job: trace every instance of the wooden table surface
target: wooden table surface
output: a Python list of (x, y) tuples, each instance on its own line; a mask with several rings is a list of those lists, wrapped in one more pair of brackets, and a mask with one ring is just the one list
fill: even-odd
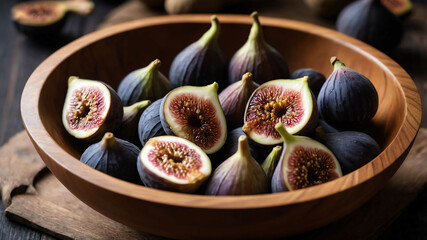
[[(64, 29), (62, 37), (53, 43), (45, 44), (37, 43), (27, 38), (16, 31), (10, 19), (10, 10), (17, 0), (3, 0), (0, 6), (0, 28), (3, 32), (0, 39), (0, 145), (4, 144), (11, 136), (23, 129), (20, 113), (20, 97), (26, 81), (35, 68), (47, 57), (57, 49), (72, 40), (84, 34), (94, 31), (110, 11), (123, 2), (116, 0), (94, 0), (96, 6), (94, 12), (91, 16), (84, 18), (76, 16), (70, 16)], [(423, 105), (427, 107), (427, 0), (412, 0), (416, 3), (415, 12), (405, 23), (406, 32), (402, 43), (397, 50), (389, 55), (396, 61), (405, 68), (412, 77), (416, 84), (420, 93)], [(383, 234), (380, 239), (427, 239), (427, 188)], [(259, 10), (261, 14), (268, 11), (268, 16), (289, 18), (310, 22), (332, 28), (334, 27), (333, 21), (316, 18), (304, 5), (301, 0), (274, 0), (261, 6), (257, 3), (241, 7), (232, 7), (224, 11), (229, 12), (236, 12), (248, 13), (255, 9)], [(0, 201), (0, 240), (7, 239), (54, 239), (45, 234), (12, 222), (4, 217), (4, 208)], [(427, 111), (424, 111), (423, 116), (422, 127), (427, 127)]]

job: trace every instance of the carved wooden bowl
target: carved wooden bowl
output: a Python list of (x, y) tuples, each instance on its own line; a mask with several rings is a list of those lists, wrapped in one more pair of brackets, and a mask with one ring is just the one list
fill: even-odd
[[(71, 74), (83, 78), (101, 80), (116, 88), (122, 78), (132, 70), (143, 67), (156, 58), (163, 60), (161, 71), (167, 75), (171, 62), (178, 52), (199, 38), (210, 26), (210, 15), (182, 15), (151, 18), (122, 24), (84, 36), (59, 50), (44, 61), (30, 77), (22, 95), (21, 107), (23, 122), (34, 145), (50, 170), (74, 195), (96, 210), (110, 218), (136, 229), (162, 236), (177, 238), (276, 238), (304, 232), (327, 224), (344, 216), (359, 207), (375, 194), (396, 171), (406, 157), (420, 126), (421, 114), (420, 98), (414, 83), (404, 69), (384, 54), (366, 44), (338, 32), (302, 22), (272, 18), (261, 18), (266, 40), (283, 54), (292, 71), (298, 68), (309, 67), (320, 70), (327, 76), (333, 71), (329, 60), (331, 56), (337, 56), (350, 67), (366, 75), (374, 83), (379, 95), (379, 108), (368, 129), (380, 144), (383, 150), (380, 155), (362, 168), (334, 181), (297, 191), (262, 195), (217, 197), (176, 193), (153, 189), (133, 184), (108, 176), (89, 167), (78, 160), (86, 145), (68, 135), (61, 122), (61, 114), (67, 88), (67, 79)], [(249, 16), (230, 15), (218, 15), (221, 25), (220, 45), (229, 57), (246, 41), (252, 20)]]

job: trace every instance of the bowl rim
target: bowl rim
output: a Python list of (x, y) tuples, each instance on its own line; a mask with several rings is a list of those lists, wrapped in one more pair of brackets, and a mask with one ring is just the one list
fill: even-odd
[[(40, 94), (44, 86), (45, 81), (56, 67), (75, 52), (95, 42), (111, 36), (140, 28), (165, 24), (198, 23), (210, 23), (211, 14), (188, 14), (186, 15), (162, 16), (147, 18), (115, 25), (86, 35), (70, 43), (56, 51), (40, 64), (28, 79), (21, 97), (21, 116), (27, 133), (45, 161), (49, 158), (69, 173), (82, 180), (106, 191), (143, 201), (158, 204), (191, 208), (216, 209), (251, 209), (268, 208), (301, 203), (328, 197), (343, 192), (359, 185), (377, 175), (389, 167), (406, 152), (413, 142), (419, 130), (421, 121), (421, 100), (415, 84), (405, 70), (390, 58), (378, 50), (358, 40), (334, 30), (308, 23), (287, 19), (268, 17), (260, 17), (263, 26), (279, 27), (304, 32), (334, 41), (356, 50), (388, 71), (399, 87), (401, 92), (405, 99), (405, 116), (396, 136), (384, 150), (377, 157), (361, 168), (351, 173), (327, 183), (295, 191), (270, 194), (235, 196), (212, 196), (185, 194), (154, 189), (123, 181), (95, 170), (82, 163), (61, 148), (45, 129), (39, 114), (39, 108)], [(217, 14), (218, 18), (222, 24), (252, 24), (252, 19), (247, 15), (225, 14)]]

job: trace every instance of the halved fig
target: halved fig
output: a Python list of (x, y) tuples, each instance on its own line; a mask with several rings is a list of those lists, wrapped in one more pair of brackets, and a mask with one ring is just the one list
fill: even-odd
[(78, 77), (73, 76), (68, 79), (68, 88), (63, 109), (62, 120), (64, 126), (68, 133), (77, 138), (90, 142), (99, 141), (106, 132), (112, 132), (120, 126), (123, 116), (123, 107), (120, 99), (115, 91), (111, 87), (104, 83), (99, 81), (83, 79), (79, 79)]
[(152, 138), (145, 144), (138, 157), (137, 168), (142, 181), (146, 186), (154, 188), (173, 191), (190, 193), (195, 191), (211, 174), (211, 163), (209, 157), (204, 153), (202, 149), (197, 146), (193, 143), (185, 139), (174, 136), (160, 136)]
[(169, 135), (175, 135), (190, 140), (209, 154), (216, 152), (222, 147), (226, 140), (227, 132), (226, 120), (217, 95), (218, 85), (215, 81), (213, 84), (204, 87), (186, 86), (174, 89), (165, 96), (160, 107), (160, 116), (162, 125), (165, 131)]
[(304, 77), (293, 80), (285, 79), (274, 80), (263, 84), (254, 91), (247, 104), (245, 113), (243, 130), (251, 139), (260, 144), (267, 145), (274, 145), (283, 142), (283, 140), (278, 132), (274, 128), (277, 123), (282, 123), (289, 133), (302, 135), (311, 133), (317, 125), (318, 117), (318, 112), (315, 98), (309, 88), (308, 81), (308, 77)]
[(300, 189), (320, 184), (330, 181), (342, 176), (342, 171), (339, 162), (332, 152), (324, 145), (310, 138), (303, 136), (294, 136), (288, 133), (281, 123), (278, 123), (275, 127), (278, 132), (284, 140), (282, 153), (278, 164), (274, 172), (271, 183), (273, 192), (279, 192)]

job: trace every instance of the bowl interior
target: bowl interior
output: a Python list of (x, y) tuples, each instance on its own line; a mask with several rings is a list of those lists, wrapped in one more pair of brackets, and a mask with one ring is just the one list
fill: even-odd
[[(56, 67), (47, 78), (41, 92), (41, 96), (38, 105), (42, 123), (52, 138), (66, 151), (78, 160), (87, 145), (77, 141), (67, 133), (62, 125), (61, 118), (62, 110), (67, 88), (67, 80), (69, 76), (78, 76), (82, 78), (100, 80), (105, 82), (116, 89), (122, 78), (131, 71), (145, 66), (150, 62), (157, 58), (162, 61), (161, 72), (167, 76), (171, 62), (178, 53), (187, 46), (198, 39), (210, 26), (208, 17), (205, 23), (186, 22), (143, 27), (124, 32), (101, 39), (79, 49), (73, 53)], [(383, 149), (393, 140), (401, 126), (406, 112), (405, 101), (401, 87), (393, 74), (382, 64), (378, 60), (347, 43), (331, 38), (297, 30), (292, 28), (284, 28), (266, 24), (264, 28), (265, 40), (283, 55), (288, 63), (291, 71), (305, 67), (317, 69), (328, 77), (333, 70), (329, 60), (332, 56), (336, 56), (348, 66), (367, 76), (374, 83), (379, 95), (379, 109), (373, 120), (366, 128), (368, 133), (378, 141)], [(222, 23), (220, 39), (220, 45), (229, 59), (246, 40), (250, 27), (250, 18), (247, 23)]]

